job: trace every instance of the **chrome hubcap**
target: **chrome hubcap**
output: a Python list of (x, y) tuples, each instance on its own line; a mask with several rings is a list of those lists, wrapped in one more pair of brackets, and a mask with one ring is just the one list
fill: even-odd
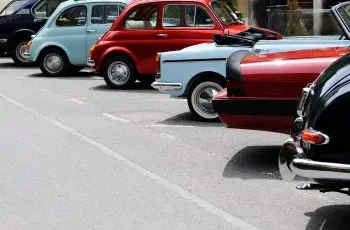
[(191, 100), (192, 106), (196, 113), (203, 118), (208, 119), (216, 119), (218, 116), (216, 112), (214, 110), (212, 105), (212, 101), (215, 96), (218, 92), (222, 90), (222, 87), (218, 84), (214, 82), (204, 82), (200, 84), (193, 90), (193, 92), (191, 98)]
[(130, 77), (130, 71), (128, 67), (125, 63), (118, 61), (116, 61), (111, 64), (108, 69), (108, 76), (112, 83), (121, 86), (125, 84), (126, 84)]
[(199, 91), (198, 99), (198, 103), (203, 110), (207, 112), (214, 112), (212, 104), (212, 100), (219, 91), (215, 88), (209, 87), (207, 88), (206, 88), (200, 92)]
[(63, 67), (63, 62), (62, 58), (58, 55), (54, 53), (51, 53), (46, 56), (44, 60), (44, 66), (47, 71), (53, 74), (58, 73)]
[(24, 57), (25, 49), (27, 42), (22, 42), (17, 45), (15, 50), (16, 56), (20, 61), (25, 63), (29, 62), (29, 59), (28, 59)]

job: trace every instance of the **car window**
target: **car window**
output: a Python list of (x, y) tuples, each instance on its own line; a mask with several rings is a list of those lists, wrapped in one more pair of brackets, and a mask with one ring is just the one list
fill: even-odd
[(0, 15), (9, 15), (13, 14), (15, 10), (17, 10), (20, 6), (26, 2), (25, 0), (17, 0), (10, 2), (7, 6), (6, 5), (2, 11), (1, 11)]
[(186, 24), (187, 26), (196, 27), (213, 27), (214, 25), (214, 23), (210, 16), (204, 8), (200, 6), (190, 5), (192, 6), (186, 6), (186, 11), (185, 9), (186, 15)]
[(103, 6), (101, 5), (95, 5), (92, 7), (91, 16), (91, 23), (94, 24), (103, 24)]
[(162, 24), (164, 28), (171, 27), (205, 27), (212, 28), (214, 25), (214, 23), (210, 16), (204, 8), (200, 6), (194, 5), (184, 5), (169, 5), (165, 6), (164, 11)]
[(144, 6), (136, 9), (130, 12), (127, 18), (124, 23), (124, 28), (127, 29), (135, 29), (146, 30), (153, 29), (156, 27), (158, 15), (158, 10), (157, 6), (151, 5), (152, 6), (147, 5), (149, 6)]
[(78, 6), (70, 7), (61, 13), (56, 22), (56, 25), (60, 27), (83, 26), (86, 22), (86, 14), (87, 10), (86, 6), (80, 5)]
[(42, 18), (46, 18), (51, 16), (52, 14), (61, 3), (67, 1), (65, 0), (40, 0), (33, 6), (32, 11), (32, 12), (35, 17)]
[(113, 23), (115, 20), (119, 15), (120, 14), (119, 7), (118, 5), (107, 5), (105, 6), (106, 18), (106, 22), (109, 23)]
[(164, 8), (163, 23), (162, 21), (163, 27), (178, 27), (180, 26), (181, 14), (180, 16), (181, 9), (179, 5), (168, 5)]

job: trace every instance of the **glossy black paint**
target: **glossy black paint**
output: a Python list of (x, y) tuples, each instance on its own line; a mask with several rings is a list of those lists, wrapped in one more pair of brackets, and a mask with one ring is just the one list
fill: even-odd
[(303, 149), (306, 154), (313, 160), (338, 163), (350, 164), (350, 142), (349, 138), (350, 124), (350, 53), (335, 62), (318, 77), (313, 84), (314, 85), (313, 94), (308, 97), (306, 102), (303, 116), (305, 128), (312, 128), (327, 134), (330, 138), (330, 142), (326, 145), (316, 145), (304, 144)]
[(5, 39), (8, 41), (0, 43), (1, 48), (0, 49), (4, 52), (11, 52), (14, 45), (18, 44), (20, 40), (21, 41), (29, 41), (31, 35), (35, 34), (45, 23), (48, 19), (43, 19), (33, 20), (36, 18), (31, 14), (31, 9), (38, 0), (29, 0), (15, 10), (12, 14), (8, 15), (0, 15), (0, 40)]

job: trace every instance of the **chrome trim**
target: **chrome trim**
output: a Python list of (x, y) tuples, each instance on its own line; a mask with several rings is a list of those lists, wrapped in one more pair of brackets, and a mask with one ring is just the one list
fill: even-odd
[(93, 67), (95, 66), (95, 61), (91, 59), (88, 59), (87, 64), (88, 66)]
[(7, 39), (0, 39), (0, 43), (6, 43), (7, 41)]
[(154, 88), (160, 91), (167, 90), (181, 90), (182, 88), (182, 84), (180, 83), (168, 83), (158, 82), (154, 82), (150, 85)]
[(23, 55), (24, 58), (29, 59), (30, 59), (30, 53), (28, 52), (24, 52)]
[(329, 179), (346, 180), (350, 180), (350, 164), (344, 164), (325, 162), (314, 161), (306, 157), (304, 153), (299, 151), (298, 150), (294, 143), (294, 140), (292, 139), (288, 139), (282, 147), (279, 157), (279, 170), (282, 177), (285, 181), (289, 182), (293, 181), (293, 180), (296, 175), (307, 178), (314, 179)]

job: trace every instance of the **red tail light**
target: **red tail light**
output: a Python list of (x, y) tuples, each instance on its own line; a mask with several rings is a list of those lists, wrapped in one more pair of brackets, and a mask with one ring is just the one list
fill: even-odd
[(329, 141), (329, 137), (326, 135), (320, 132), (314, 130), (310, 130), (304, 129), (302, 133), (302, 140), (309, 143), (319, 145), (327, 144)]

